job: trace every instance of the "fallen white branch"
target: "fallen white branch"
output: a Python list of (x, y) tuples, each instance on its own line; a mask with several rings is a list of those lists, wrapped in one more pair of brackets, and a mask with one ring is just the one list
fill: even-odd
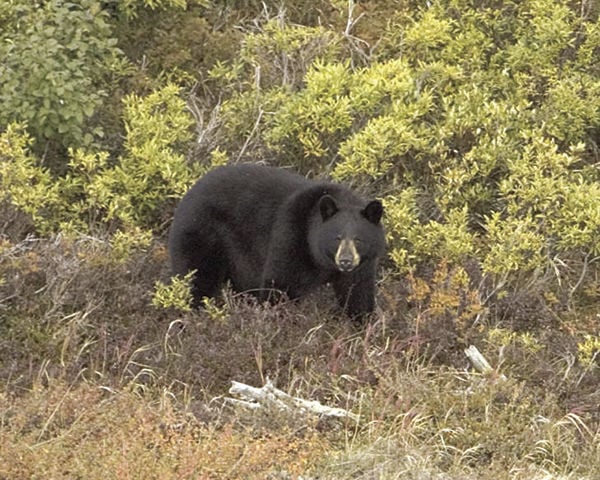
[(466, 355), (473, 365), (474, 368), (481, 373), (489, 373), (493, 371), (492, 367), (475, 346), (471, 345), (466, 349), (464, 351)]
[(225, 398), (226, 401), (231, 404), (235, 406), (240, 406), (248, 409), (255, 410), (261, 408), (261, 405), (257, 403), (253, 402), (252, 402), (230, 398)]
[[(463, 351), (471, 362), (474, 368), (478, 371), (483, 374), (491, 374), (495, 373), (495, 371), (486, 359), (481, 353), (475, 346), (472, 345)], [(502, 380), (506, 380), (506, 377), (502, 374), (497, 377)]]
[(318, 401), (308, 400), (292, 396), (274, 387), (270, 380), (261, 388), (253, 387), (236, 381), (232, 381), (232, 385), (229, 391), (230, 394), (240, 396), (244, 400), (227, 399), (230, 403), (254, 409), (263, 407), (294, 411), (298, 412), (302, 414), (310, 413), (318, 415), (342, 418), (348, 418), (355, 421), (359, 421), (359, 416), (341, 408), (330, 407), (323, 405)]

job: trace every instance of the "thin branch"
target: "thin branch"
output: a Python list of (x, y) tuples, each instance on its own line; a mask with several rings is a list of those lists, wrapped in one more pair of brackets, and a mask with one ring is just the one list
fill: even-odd
[(578, 280), (574, 286), (571, 290), (569, 294), (569, 303), (571, 303), (574, 294), (576, 290), (580, 287), (584, 280), (588, 270), (589, 265), (594, 262), (600, 259), (600, 257), (596, 257), (590, 260), (589, 258), (593, 252), (589, 251), (584, 258), (582, 270)]
[(258, 128), (264, 112), (260, 108), (258, 116), (252, 130), (246, 139), (246, 140), (236, 159), (236, 163), (238, 162), (245, 152), (251, 140)]

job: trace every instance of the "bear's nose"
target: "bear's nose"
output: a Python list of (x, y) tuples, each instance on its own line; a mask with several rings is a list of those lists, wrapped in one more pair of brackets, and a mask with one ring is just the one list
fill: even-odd
[(360, 256), (352, 239), (345, 238), (340, 241), (335, 257), (335, 262), (340, 271), (345, 272), (351, 272), (360, 262)]
[(338, 267), (343, 271), (348, 272), (352, 270), (353, 270), (354, 266), (353, 258), (351, 257), (343, 257), (338, 259)]

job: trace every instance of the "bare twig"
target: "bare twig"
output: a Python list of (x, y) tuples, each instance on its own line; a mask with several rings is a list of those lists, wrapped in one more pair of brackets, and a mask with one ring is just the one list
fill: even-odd
[(260, 109), (255, 123), (252, 130), (248, 136), (238, 155), (237, 154), (236, 162), (239, 161), (245, 152), (251, 140), (258, 128), (263, 114), (264, 113), (262, 109)]
[(589, 265), (594, 262), (598, 260), (600, 257), (595, 257), (590, 260), (590, 255), (591, 257), (592, 252), (588, 252), (584, 258), (582, 270), (577, 282), (570, 291), (569, 296), (569, 303), (571, 303), (572, 298), (576, 291), (582, 284), (584, 280), (588, 270)]
[[(348, 37), (351, 36), (351, 31), (355, 24), (364, 16), (364, 12), (359, 15), (355, 20), (353, 14), (356, 4), (354, 0), (348, 0), (348, 14), (346, 27), (344, 33), (344, 35)], [(358, 39), (363, 42), (368, 45), (364, 40)]]
[(367, 62), (369, 59), (369, 54), (365, 53), (361, 47), (364, 47), (368, 50), (370, 50), (370, 46), (368, 42), (356, 36), (351, 33), (354, 27), (365, 14), (363, 11), (357, 18), (354, 18), (354, 10), (357, 3), (353, 0), (348, 0), (348, 8), (346, 28), (343, 33), (343, 35), (354, 50), (356, 52), (361, 56), (363, 61)]

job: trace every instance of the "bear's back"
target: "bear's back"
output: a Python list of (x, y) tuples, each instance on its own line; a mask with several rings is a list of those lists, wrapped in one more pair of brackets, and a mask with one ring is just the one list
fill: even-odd
[(259, 214), (268, 214), (276, 207), (280, 205), (293, 193), (309, 185), (310, 181), (296, 174), (280, 169), (258, 165), (247, 164), (220, 167), (206, 174), (191, 188), (182, 201), (183, 208), (187, 202), (197, 208), (201, 204), (203, 208), (211, 207), (223, 213), (239, 212), (249, 214), (251, 218)]
[(170, 234), (170, 242), (177, 251), (178, 238), (194, 236), (205, 239), (209, 236), (218, 237), (222, 243), (237, 250), (247, 249), (248, 253), (253, 252), (253, 256), (262, 260), (266, 253), (271, 231), (279, 209), (289, 197), (311, 185), (312, 182), (299, 175), (277, 168), (251, 164), (241, 164), (216, 168), (202, 177), (185, 195), (177, 208)]

